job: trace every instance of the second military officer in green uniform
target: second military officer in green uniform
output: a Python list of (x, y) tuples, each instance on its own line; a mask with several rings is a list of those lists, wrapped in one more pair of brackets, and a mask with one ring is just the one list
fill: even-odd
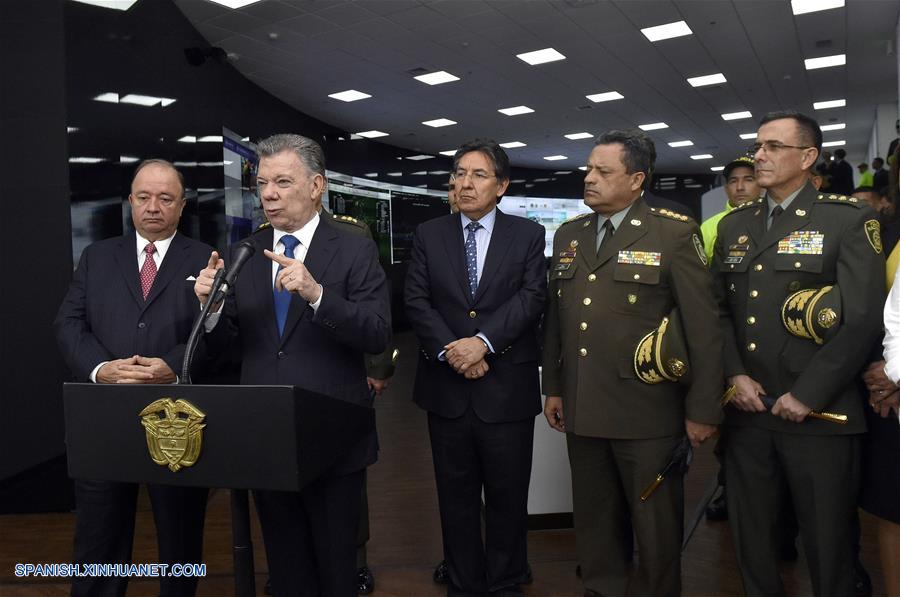
[[(566, 222), (555, 234), (550, 276), (550, 295), (545, 320), (543, 390), (546, 395), (545, 414), (551, 426), (566, 433), (573, 484), (574, 515), (578, 553), (587, 594), (653, 596), (680, 594), (680, 560), (683, 525), (683, 477), (671, 474), (645, 503), (640, 500), (641, 491), (655, 478), (686, 433), (695, 446), (713, 434), (722, 414), (718, 401), (722, 391), (721, 337), (707, 262), (696, 222), (674, 212), (650, 208), (641, 199), (642, 188), (649, 182), (655, 159), (655, 145), (642, 131), (611, 131), (599, 137), (586, 166), (584, 201), (595, 213)], [(669, 381), (685, 371), (685, 362), (671, 363), (665, 377), (638, 370), (635, 348), (676, 307), (680, 311), (691, 370), (689, 382)], [(629, 583), (621, 529), (629, 513), (639, 542), (638, 569)]]
[[(817, 159), (823, 136), (816, 120), (795, 112), (770, 113), (762, 120), (753, 149), (757, 180), (767, 195), (733, 210), (720, 221), (712, 269), (723, 317), (725, 372), (736, 391), (726, 410), (727, 433), (726, 458), (729, 518), (746, 594), (750, 597), (786, 595), (778, 571), (776, 542), (781, 488), (787, 484), (793, 503), (816, 596), (854, 596), (851, 522), (859, 479), (859, 434), (865, 431), (863, 389), (856, 382), (871, 347), (880, 332), (885, 295), (884, 266), (877, 216), (861, 202), (844, 196), (818, 193), (809, 180), (809, 170)], [(846, 416), (846, 424), (809, 418), (811, 411), (827, 411)]]

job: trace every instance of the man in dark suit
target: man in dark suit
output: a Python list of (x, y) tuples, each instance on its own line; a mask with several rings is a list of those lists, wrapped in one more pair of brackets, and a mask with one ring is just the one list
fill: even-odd
[[(528, 488), (531, 468), (534, 416), (540, 411), (538, 323), (545, 299), (544, 229), (532, 221), (504, 214), (496, 206), (509, 184), (509, 159), (494, 141), (476, 140), (459, 147), (454, 158), (454, 183), (460, 213), (436, 218), (418, 226), (405, 286), (405, 307), (421, 346), (414, 388), (414, 401), (427, 411), (441, 516), (444, 548), (450, 576), (449, 595), (518, 594), (518, 584), (527, 580), (526, 542)], [(481, 538), (481, 493), (485, 494), (485, 544)]]
[[(381, 353), (387, 345), (391, 329), (387, 279), (378, 261), (375, 243), (361, 235), (347, 233), (320, 216), (317, 209), (326, 183), (323, 151), (316, 142), (302, 136), (286, 134), (260, 140), (257, 188), (270, 226), (249, 238), (257, 247), (219, 315), (225, 321), (210, 320), (206, 337), (211, 352), (238, 345), (241, 356), (241, 384), (293, 385), (365, 407), (372, 407), (364, 355)], [(376, 460), (375, 423), (361, 433), (326, 474), (297, 493), (257, 491), (255, 496), (265, 543), (273, 593), (277, 596), (314, 595), (347, 596), (356, 594), (356, 542), (364, 468)], [(216, 269), (224, 266), (215, 252), (197, 279), (195, 291), (202, 304), (208, 299)]]
[[(193, 275), (207, 260), (211, 247), (175, 232), (185, 203), (183, 177), (168, 161), (148, 159), (137, 167), (129, 195), (135, 232), (92, 244), (83, 253), (55, 323), (58, 342), (66, 362), (79, 382), (174, 384), (181, 367), (187, 337), (199, 311), (193, 292)], [(73, 561), (77, 563), (129, 563), (131, 556), (138, 485), (91, 480), (76, 480), (76, 523)], [(163, 563), (200, 563), (202, 554), (203, 522), (206, 507), (207, 489), (148, 486), (158, 533), (159, 561)], [(72, 596), (125, 595), (127, 578), (84, 578), (73, 580)], [(190, 578), (162, 578), (160, 595), (193, 595), (198, 581)]]
[[(863, 407), (865, 397), (857, 378), (881, 329), (885, 296), (884, 259), (876, 214), (854, 197), (817, 192), (808, 177), (822, 145), (822, 133), (814, 118), (795, 112), (776, 112), (763, 117), (753, 149), (757, 179), (767, 196), (734, 209), (720, 221), (712, 269), (723, 323), (725, 372), (737, 392), (726, 410), (728, 440), (725, 448), (730, 525), (747, 596), (784, 595), (777, 559), (781, 493), (786, 486), (792, 499), (816, 596), (854, 595), (854, 560), (851, 528), (860, 477), (860, 434), (866, 430)], [(808, 311), (807, 322), (820, 328), (813, 336), (788, 310), (816, 302), (793, 293), (810, 289), (810, 296), (824, 287), (839, 295), (836, 309), (824, 304)], [(808, 417), (812, 409), (847, 415), (845, 426)], [(775, 401), (770, 411), (762, 398)]]
[(834, 160), (825, 162), (828, 164), (828, 174), (830, 178), (830, 183), (829, 192), (837, 194), (849, 195), (853, 192), (854, 186), (853, 169), (850, 164), (845, 161), (846, 153), (844, 149), (840, 148), (834, 151)]
[[(718, 400), (722, 390), (721, 337), (699, 226), (685, 215), (646, 206), (640, 191), (652, 174), (656, 152), (652, 142), (642, 131), (611, 131), (599, 137), (587, 163), (584, 201), (594, 212), (570, 220), (555, 232), (549, 297), (544, 324), (543, 382), (546, 399), (544, 413), (551, 427), (566, 434), (572, 476), (575, 531), (586, 595), (670, 596), (680, 594), (680, 562), (683, 525), (683, 475), (671, 473), (647, 501), (640, 500), (641, 492), (661, 471), (685, 436), (696, 446), (713, 434), (721, 416)], [(676, 307), (681, 312), (687, 355), (694, 364), (689, 383), (680, 382), (685, 362), (678, 362), (681, 372), (653, 378), (638, 375), (636, 348)], [(635, 575), (629, 581), (623, 537), (624, 523), (629, 515), (638, 538), (639, 562)]]

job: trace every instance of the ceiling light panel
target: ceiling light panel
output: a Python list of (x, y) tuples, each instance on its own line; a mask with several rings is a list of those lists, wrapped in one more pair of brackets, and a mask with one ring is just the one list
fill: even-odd
[(568, 159), (567, 156), (561, 155), (553, 155), (549, 156), (546, 156), (542, 159), (549, 161), (556, 161)]
[(668, 144), (669, 146), (674, 148), (681, 147), (693, 146), (694, 145), (692, 141), (688, 140), (681, 140), (683, 141), (679, 141), (669, 142)]
[(844, 7), (846, 1), (842, 0), (791, 0), (792, 11), (794, 15), (798, 15)]
[(835, 100), (831, 100), (816, 102), (814, 102), (813, 106), (815, 110), (827, 109), (846, 106), (846, 99), (837, 99)]
[(645, 35), (649, 41), (654, 42), (693, 34), (692, 31), (688, 26), (685, 21), (679, 21), (662, 25), (651, 27), (641, 29), (641, 33)]
[(823, 142), (821, 147), (830, 147), (843, 146), (847, 143), (846, 142), (845, 140), (838, 140), (836, 141)]
[(357, 135), (364, 138), (376, 138), (381, 137), (388, 136), (388, 133), (376, 130), (369, 130), (371, 131), (366, 131), (355, 133)]
[(414, 77), (414, 79), (429, 85), (436, 85), (460, 80), (459, 78), (445, 71), (438, 71)]
[(757, 137), (757, 133), (753, 132), (752, 133), (748, 133), (740, 134), (740, 138), (743, 140), (749, 140), (756, 139)]
[(572, 133), (564, 135), (564, 137), (570, 140), (578, 140), (592, 138), (595, 136), (591, 133), (585, 132), (581, 132), (579, 133)]
[(530, 65), (537, 65), (562, 60), (566, 58), (565, 56), (553, 48), (547, 48), (539, 50), (518, 54), (516, 57)]
[(805, 59), (804, 63), (807, 70), (813, 70), (823, 68), (838, 66), (842, 66), (846, 64), (846, 54), (838, 54), (836, 55), (826, 56), (817, 58)]
[(699, 154), (695, 155), (690, 156), (692, 160), (696, 160), (711, 159), (713, 156), (710, 154)]
[(328, 97), (345, 102), (351, 102), (369, 98), (372, 97), (371, 95), (354, 89), (329, 94)]
[(457, 124), (457, 122), (446, 118), (440, 118), (427, 121), (423, 121), (422, 124), (431, 127), (436, 128), (453, 125)]
[(525, 147), (528, 144), (518, 141), (509, 142), (501, 143), (499, 145), (504, 148), (508, 149)]
[(751, 112), (747, 111), (740, 111), (742, 112), (726, 113), (721, 115), (722, 119), (727, 121), (743, 119), (752, 118)]
[(535, 110), (523, 105), (500, 109), (497, 111), (508, 116), (512, 116), (526, 114), (535, 112), (533, 111)]
[(846, 123), (837, 123), (835, 124), (823, 125), (819, 127), (824, 132), (836, 130), (842, 130), (846, 128)]
[(728, 81), (721, 72), (715, 74), (707, 75), (689, 78), (687, 80), (692, 87), (698, 87), (711, 85), (725, 83)]
[(616, 100), (622, 99), (625, 97), (616, 91), (610, 91), (608, 92), (599, 93), (595, 94), (589, 95), (584, 96), (591, 101), (597, 103)]
[(668, 125), (664, 122), (658, 122), (656, 123), (652, 123), (639, 125), (640, 130), (649, 131), (663, 129), (668, 128)]

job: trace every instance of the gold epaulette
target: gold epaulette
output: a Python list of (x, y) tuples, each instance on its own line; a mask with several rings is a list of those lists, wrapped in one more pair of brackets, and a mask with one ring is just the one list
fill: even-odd
[(332, 214), (332, 218), (336, 221), (355, 225), (362, 228), (366, 226), (366, 225), (355, 218), (347, 215)]
[(723, 219), (731, 215), (742, 211), (751, 207), (758, 207), (764, 202), (764, 198), (758, 198), (760, 199), (748, 201), (738, 206), (733, 208), (729, 211), (724, 214)]
[(254, 232), (254, 234), (262, 231), (272, 226), (271, 225), (268, 221), (266, 221), (259, 225)]
[(560, 227), (569, 223), (574, 222), (580, 219), (591, 216), (593, 212), (585, 212), (572, 217), (566, 220), (560, 224)]
[(659, 209), (655, 208), (651, 208), (651, 213), (668, 218), (674, 220), (683, 222), (687, 222), (691, 221), (691, 218), (685, 215), (663, 208)]
[(852, 205), (858, 208), (862, 208), (862, 203), (857, 198), (834, 194), (819, 194), (817, 197), (817, 201), (828, 203)]

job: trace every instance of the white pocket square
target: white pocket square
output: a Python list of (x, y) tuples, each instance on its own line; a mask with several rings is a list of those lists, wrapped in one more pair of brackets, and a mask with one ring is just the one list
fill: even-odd
[(196, 277), (192, 275), (186, 278), (185, 281), (196, 281)]

